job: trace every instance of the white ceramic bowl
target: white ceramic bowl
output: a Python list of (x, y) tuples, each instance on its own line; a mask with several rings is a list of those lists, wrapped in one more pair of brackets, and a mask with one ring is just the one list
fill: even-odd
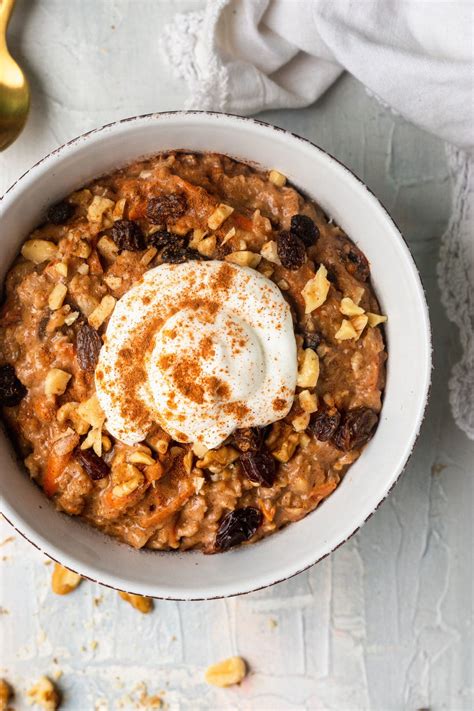
[(389, 350), (388, 373), (383, 409), (377, 433), (337, 489), (314, 513), (260, 542), (211, 557), (198, 553), (164, 553), (134, 550), (57, 511), (19, 466), (9, 441), (1, 433), (0, 470), (4, 515), (26, 538), (52, 558), (91, 579), (127, 591), (170, 599), (201, 599), (245, 593), (288, 578), (320, 560), (351, 536), (377, 508), (400, 474), (414, 446), (424, 412), (430, 380), (431, 354), (429, 318), (422, 285), (410, 252), (387, 212), (363, 183), (335, 159), (306, 140), (261, 122), (227, 115), (199, 112), (178, 112), (144, 116), (113, 123), (71, 141), (40, 161), (14, 184), (1, 200), (1, 280), (29, 231), (41, 220), (47, 206), (91, 180), (140, 157), (171, 149), (220, 152), (285, 173), (294, 185), (316, 200), (352, 238), (370, 260), (373, 283), (383, 311), (390, 316), (386, 330)]

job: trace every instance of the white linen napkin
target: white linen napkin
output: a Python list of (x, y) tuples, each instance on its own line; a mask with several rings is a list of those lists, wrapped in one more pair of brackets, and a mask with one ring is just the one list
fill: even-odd
[(439, 282), (448, 317), (459, 325), (463, 350), (462, 360), (454, 367), (450, 384), (450, 395), (455, 421), (474, 440), (474, 362), (472, 270), (473, 255), (472, 230), (473, 189), (474, 103), (474, 4), (467, 0), (296, 0), (208, 0), (205, 10), (177, 15), (171, 24), (164, 28), (161, 40), (165, 55), (176, 76), (186, 79), (191, 93), (186, 108), (224, 111), (246, 115), (273, 108), (295, 108), (312, 104), (346, 69), (383, 103), (412, 122), (462, 149), (449, 149), (450, 163), (455, 174), (454, 216), (443, 241), (438, 269)]

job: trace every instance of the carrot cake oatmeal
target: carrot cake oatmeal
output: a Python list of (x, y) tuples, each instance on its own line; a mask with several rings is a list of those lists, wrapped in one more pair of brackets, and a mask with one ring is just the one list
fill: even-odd
[(29, 235), (7, 277), (0, 323), (0, 397), (5, 423), (32, 479), (60, 509), (137, 548), (224, 551), (245, 541), (255, 541), (303, 517), (334, 491), (377, 428), (384, 382), (386, 353), (380, 324), (384, 323), (371, 283), (368, 259), (317, 205), (298, 193), (277, 170), (264, 173), (222, 155), (174, 152), (144, 160), (95, 181), (49, 209), (44, 223)]

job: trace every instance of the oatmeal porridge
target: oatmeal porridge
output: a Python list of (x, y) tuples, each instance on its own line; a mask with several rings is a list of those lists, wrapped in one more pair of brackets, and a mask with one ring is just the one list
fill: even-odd
[(381, 325), (384, 321), (370, 282), (370, 266), (365, 256), (316, 204), (298, 193), (278, 171), (261, 172), (222, 155), (175, 152), (144, 160), (99, 179), (48, 209), (46, 221), (29, 235), (7, 276), (0, 322), (0, 398), (5, 424), (32, 479), (62, 512), (79, 518), (137, 548), (222, 551), (248, 541), (252, 542), (304, 517), (334, 491), (377, 428), (384, 384), (386, 355)]

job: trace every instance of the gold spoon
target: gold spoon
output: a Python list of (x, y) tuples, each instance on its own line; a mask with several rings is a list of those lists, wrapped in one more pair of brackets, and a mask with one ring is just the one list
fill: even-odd
[(30, 93), (28, 83), (22, 70), (11, 56), (8, 50), (6, 38), (6, 32), (15, 0), (0, 0), (0, 151), (4, 150), (18, 137), (24, 126), (28, 114), (30, 101)]

